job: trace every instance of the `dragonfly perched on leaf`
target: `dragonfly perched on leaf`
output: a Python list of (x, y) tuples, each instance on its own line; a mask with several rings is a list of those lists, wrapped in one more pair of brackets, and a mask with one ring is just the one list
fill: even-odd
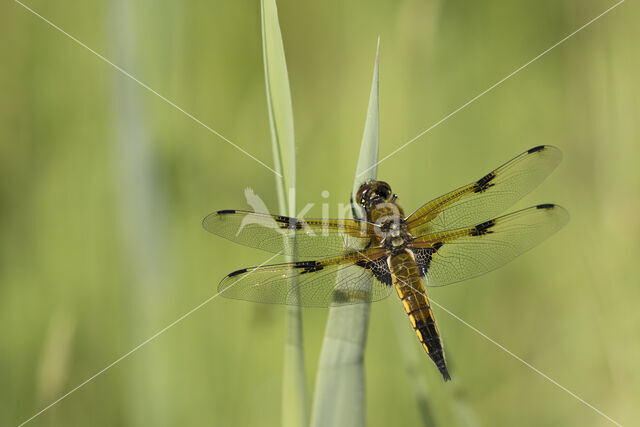
[(535, 246), (568, 223), (569, 213), (556, 204), (541, 204), (500, 216), (509, 207), (540, 184), (560, 162), (562, 155), (558, 148), (546, 145), (532, 148), (475, 181), (428, 202), (406, 217), (389, 185), (382, 181), (367, 181), (358, 190), (355, 201), (365, 214), (365, 219), (303, 219), (237, 210), (221, 210), (207, 216), (203, 222), (204, 229), (237, 243), (271, 252), (294, 256), (295, 262), (246, 268), (232, 272), (221, 281), (218, 292), (225, 297), (258, 302), (323, 307), (380, 300), (386, 297), (395, 289), (424, 349), (438, 368), (445, 381), (450, 379), (446, 364), (441, 340), (425, 287), (446, 285), (481, 275), (501, 266)]

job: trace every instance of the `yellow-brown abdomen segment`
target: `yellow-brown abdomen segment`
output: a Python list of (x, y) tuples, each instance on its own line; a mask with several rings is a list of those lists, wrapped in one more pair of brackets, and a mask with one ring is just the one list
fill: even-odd
[(389, 265), (396, 290), (413, 327), (424, 349), (441, 372), (445, 381), (450, 380), (445, 361), (439, 334), (434, 318), (413, 254), (406, 249), (389, 257)]

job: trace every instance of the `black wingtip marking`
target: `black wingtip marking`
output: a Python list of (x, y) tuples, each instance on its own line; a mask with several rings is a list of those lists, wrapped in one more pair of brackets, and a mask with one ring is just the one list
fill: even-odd
[(535, 207), (538, 209), (546, 209), (544, 210), (551, 209), (552, 209), (556, 206), (553, 204), (548, 203), (544, 204), (540, 204)]
[(217, 211), (217, 214), (221, 215), (228, 214), (232, 214), (236, 212), (235, 210), (221, 210)]
[(233, 277), (247, 272), (249, 270), (246, 268), (238, 270), (237, 270), (229, 274), (228, 277)]
[(532, 148), (527, 151), (529, 154), (537, 152), (545, 149), (545, 147), (544, 145), (540, 145)]
[(494, 226), (495, 224), (495, 220), (490, 220), (483, 223), (476, 225), (474, 229), (471, 232), (471, 236), (479, 236), (491, 233), (490, 228)]

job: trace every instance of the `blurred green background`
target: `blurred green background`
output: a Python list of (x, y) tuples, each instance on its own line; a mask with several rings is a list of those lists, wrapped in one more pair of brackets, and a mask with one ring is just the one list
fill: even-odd
[[(0, 8), (0, 425), (17, 425), (215, 293), (218, 281), (231, 270), (262, 263), (269, 255), (233, 244), (203, 231), (200, 221), (211, 210), (248, 208), (242, 191), (251, 186), (273, 212), (277, 206), (273, 174), (13, 1), (5, 1)], [(567, 207), (573, 219), (558, 235), (500, 270), (465, 283), (429, 291), (434, 299), (622, 424), (637, 421), (640, 390), (640, 286), (640, 180), (638, 52), (640, 5), (629, 0), (380, 165), (379, 177), (391, 183), (407, 212), (436, 196), (479, 177), (524, 150), (539, 144), (555, 144), (564, 151), (564, 161), (551, 178), (516, 207), (554, 201)], [(610, 1), (348, 1), (300, 2), (278, 1), (292, 91), (297, 141), (298, 204), (317, 203), (307, 216), (321, 216), (321, 202), (346, 203), (351, 188), (365, 115), (377, 35), (381, 35), (381, 156), (386, 155), (614, 4)], [(38, 417), (29, 425), (279, 425), (285, 309), (217, 298)], [(273, 164), (265, 96), (258, 1), (28, 1), (28, 6), (269, 165)], [(374, 426), (421, 424), (414, 383), (420, 383), (440, 425), (460, 425), (460, 404), (476, 425), (611, 425), (608, 421), (441, 310), (435, 309), (455, 382), (446, 384), (420, 347), (396, 298), (373, 305), (366, 357), (368, 424)], [(327, 310), (308, 309), (303, 312), (308, 383), (311, 396)], [(417, 373), (407, 374), (405, 359), (417, 361)], [(410, 335), (415, 345), (404, 347), (402, 334)]]

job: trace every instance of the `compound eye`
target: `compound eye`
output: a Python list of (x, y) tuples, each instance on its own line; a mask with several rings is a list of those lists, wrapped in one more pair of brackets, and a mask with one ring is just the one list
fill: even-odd
[(384, 199), (388, 199), (391, 197), (392, 193), (392, 191), (389, 185), (385, 183), (380, 189), (380, 194)]

